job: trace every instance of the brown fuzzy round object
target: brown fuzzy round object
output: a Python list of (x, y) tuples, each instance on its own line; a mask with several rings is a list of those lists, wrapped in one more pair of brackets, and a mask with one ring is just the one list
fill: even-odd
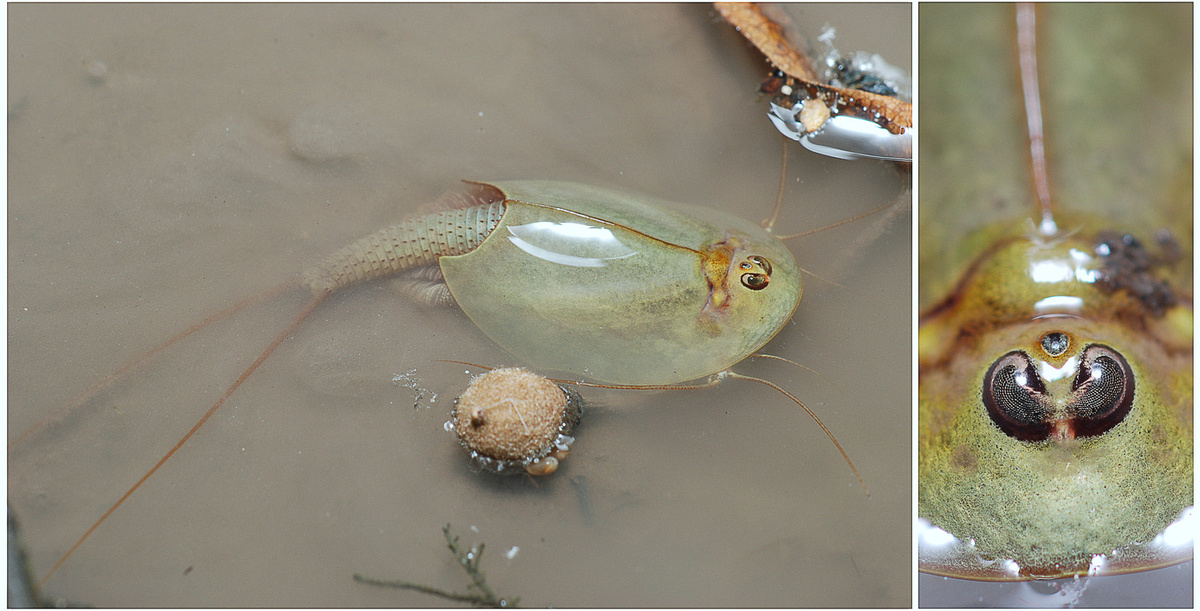
[(452, 425), (462, 444), (479, 464), (495, 472), (506, 473), (524, 471), (534, 475), (544, 475), (554, 472), (560, 459), (567, 457), (567, 446), (574, 440), (569, 436), (578, 422), (582, 409), (578, 394), (530, 371), (520, 368), (502, 368), (477, 376), (458, 400), (452, 415)]

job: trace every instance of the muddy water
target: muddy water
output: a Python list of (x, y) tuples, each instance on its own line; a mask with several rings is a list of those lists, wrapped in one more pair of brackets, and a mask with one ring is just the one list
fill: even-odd
[[(757, 221), (770, 211), (778, 178), (779, 140), (753, 93), (766, 69), (742, 40), (705, 5), (574, 6), (372, 5), (119, 6), (29, 5), (9, 7), (9, 439), (125, 362), (202, 317), (292, 277), (331, 249), (413, 213), (462, 178), (549, 178), (584, 182), (723, 207)], [(804, 268), (832, 274), (840, 287), (809, 278), (799, 312), (767, 349), (820, 371), (829, 381), (776, 364), (746, 363), (739, 370), (769, 377), (798, 392), (838, 436), (872, 489), (866, 499), (832, 445), (798, 409), (767, 389), (741, 382), (693, 392), (582, 391), (591, 406), (569, 459), (551, 479), (500, 479), (473, 473), (443, 423), (469, 376), (438, 358), (517, 365), (457, 311), (413, 307), (386, 282), (351, 290), (327, 301), (179, 454), (93, 535), (45, 587), (47, 595), (98, 606), (429, 605), (429, 596), (357, 585), (353, 572), (462, 590), (467, 582), (446, 552), (439, 528), (449, 522), (467, 543), (487, 542), (483, 567), (495, 589), (528, 605), (679, 605), (896, 606), (910, 602), (910, 243), (906, 217), (843, 268), (862, 223), (792, 243)], [(9, 493), (39, 575), (198, 418), (302, 305), (305, 296), (292, 293), (205, 330), (28, 441), (9, 457)], [(903, 183), (888, 165), (827, 160), (794, 147), (782, 230), (813, 228), (876, 206), (899, 194)], [(910, 6), (791, 6), (790, 11), (810, 36), (831, 22), (841, 49), (877, 51), (898, 65), (909, 65)], [(413, 371), (424, 397), (392, 378)]]

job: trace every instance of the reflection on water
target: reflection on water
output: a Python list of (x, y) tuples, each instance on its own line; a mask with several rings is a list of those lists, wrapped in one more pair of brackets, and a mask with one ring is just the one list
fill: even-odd
[[(9, 430), (17, 433), (126, 361), (219, 308), (293, 277), (324, 254), (416, 211), (463, 178), (547, 178), (582, 182), (723, 207), (755, 222), (769, 214), (777, 185), (779, 137), (752, 93), (766, 71), (741, 39), (702, 5), (606, 6), (155, 6), (25, 5), (9, 10)], [(452, 522), (468, 542), (521, 554), (489, 556), (488, 580), (528, 605), (908, 605), (910, 598), (910, 457), (909, 430), (909, 236), (898, 225), (835, 278), (841, 287), (809, 279), (799, 312), (767, 350), (815, 368), (830, 382), (778, 363), (744, 363), (739, 370), (768, 377), (799, 393), (835, 432), (873, 490), (866, 499), (821, 431), (782, 397), (743, 382), (695, 392), (582, 391), (592, 409), (559, 473), (538, 481), (475, 474), (443, 423), (470, 376), (443, 359), (514, 365), (458, 311), (413, 307), (385, 281), (331, 297), (197, 435), (92, 537), (47, 585), (47, 594), (94, 605), (427, 605), (425, 596), (356, 585), (353, 572), (438, 584), (459, 583), (438, 529)], [(9, 497), (23, 524), (35, 572), (42, 573), (217, 397), (308, 298), (296, 292), (214, 325), (115, 386), (9, 456)], [(901, 180), (887, 164), (826, 159), (794, 148), (782, 231), (816, 227), (876, 207), (901, 191)], [(791, 6), (810, 34), (829, 21), (838, 27), (839, 48), (878, 51), (896, 65), (909, 65), (909, 6)], [(794, 241), (799, 265), (821, 274), (846, 259), (857, 225)], [(393, 379), (417, 378), (426, 398)]]
[(1030, 582), (1000, 583), (971, 581), (920, 573), (918, 581), (919, 606), (935, 608), (987, 607), (998, 608), (1094, 607), (1113, 608), (1145, 607), (1150, 600), (1158, 607), (1190, 607), (1193, 601), (1191, 588), (1178, 587), (1181, 582), (1190, 582), (1194, 573), (1194, 560), (1182, 564), (1137, 574)]

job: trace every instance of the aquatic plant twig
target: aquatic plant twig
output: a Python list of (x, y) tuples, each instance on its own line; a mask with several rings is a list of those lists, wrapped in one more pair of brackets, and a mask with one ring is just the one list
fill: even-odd
[(467, 586), (468, 593), (460, 593), (429, 586), (402, 581), (387, 581), (366, 577), (357, 573), (353, 576), (355, 581), (371, 585), (411, 590), (451, 600), (470, 603), (475, 605), (502, 608), (516, 607), (520, 597), (508, 599), (497, 596), (487, 583), (485, 575), (479, 568), (485, 545), (481, 542), (478, 546), (464, 550), (459, 543), (459, 537), (450, 533), (450, 525), (446, 524), (442, 529), (448, 547), (454, 555), (459, 564), (471, 579), (472, 583)]

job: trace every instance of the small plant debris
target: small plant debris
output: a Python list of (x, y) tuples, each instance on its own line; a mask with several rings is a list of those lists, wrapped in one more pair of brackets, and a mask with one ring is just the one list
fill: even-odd
[(507, 608), (516, 607), (520, 597), (506, 598), (497, 596), (487, 582), (485, 574), (479, 568), (485, 546), (483, 543), (465, 550), (459, 543), (459, 536), (450, 534), (451, 525), (447, 524), (442, 529), (448, 547), (459, 564), (471, 579), (472, 583), (467, 586), (467, 593), (454, 592), (430, 586), (402, 581), (387, 581), (366, 577), (357, 573), (353, 576), (355, 581), (371, 585), (412, 590), (454, 601), (465, 602), (480, 606), (499, 608)]
[(911, 103), (884, 93), (873, 83), (862, 81), (870, 80), (859, 71), (849, 75), (847, 69), (835, 70), (837, 84), (827, 82), (819, 75), (811, 58), (801, 50), (799, 44), (789, 40), (789, 33), (795, 29), (786, 13), (772, 8), (744, 2), (715, 2), (715, 8), (738, 32), (759, 50), (777, 70), (764, 81), (761, 91), (776, 97), (775, 101), (788, 109), (802, 99), (818, 99), (829, 109), (841, 113), (868, 119), (895, 134), (913, 126)]

